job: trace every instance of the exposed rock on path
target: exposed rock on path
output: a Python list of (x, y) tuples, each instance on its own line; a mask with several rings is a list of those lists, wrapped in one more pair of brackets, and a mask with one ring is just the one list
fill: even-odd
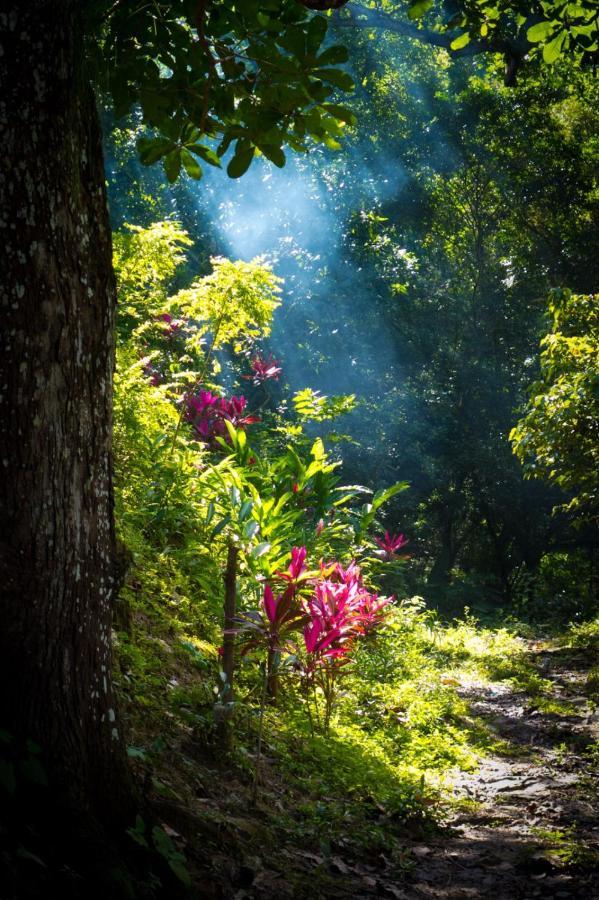
[(599, 737), (599, 716), (583, 693), (588, 659), (567, 651), (541, 651), (536, 660), (541, 675), (552, 682), (552, 702), (547, 712), (535, 709), (532, 699), (503, 683), (487, 685), (471, 683), (459, 689), (473, 709), (499, 737), (511, 742), (515, 755), (488, 758), (476, 772), (455, 777), (456, 795), (472, 802), (472, 808), (455, 815), (448, 832), (427, 843), (425, 854), (422, 847), (412, 848), (417, 861), (409, 882), (402, 886), (401, 898), (466, 898), (491, 897), (495, 900), (511, 900), (540, 897), (544, 900), (597, 900), (599, 896), (599, 801), (597, 761), (589, 759), (588, 750)]

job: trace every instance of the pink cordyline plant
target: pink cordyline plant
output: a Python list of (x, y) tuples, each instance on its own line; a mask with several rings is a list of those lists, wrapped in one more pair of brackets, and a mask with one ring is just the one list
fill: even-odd
[(150, 357), (144, 357), (141, 361), (144, 373), (149, 379), (151, 385), (156, 386), (160, 384), (162, 380), (162, 374), (158, 368), (153, 365)]
[(345, 569), (337, 561), (329, 564), (321, 563), (319, 577), (313, 581), (313, 592), (303, 603), (309, 618), (304, 627), (304, 642), (307, 653), (307, 662), (305, 667), (306, 683), (314, 688), (319, 687), (324, 698), (324, 710), (322, 722), (325, 733), (328, 732), (336, 691), (336, 682), (343, 669), (350, 661), (356, 641), (381, 624), (391, 598), (381, 598), (367, 589), (363, 582), (360, 567), (353, 560)]
[(250, 366), (253, 374), (244, 377), (253, 381), (254, 385), (258, 386), (269, 380), (278, 380), (282, 370), (280, 366), (280, 361), (276, 360), (271, 354), (267, 357), (257, 354), (250, 362)]
[(286, 650), (298, 653), (298, 649), (292, 642), (293, 633), (302, 630), (306, 656), (302, 669), (306, 687), (320, 688), (325, 700), (322, 722), (325, 732), (329, 726), (336, 688), (336, 680), (342, 670), (351, 660), (351, 654), (356, 642), (382, 623), (392, 598), (379, 597), (364, 585), (360, 567), (352, 560), (345, 569), (339, 562), (321, 563), (317, 571), (308, 571), (306, 563), (307, 551), (305, 547), (293, 547), (290, 563), (286, 571), (276, 573), (275, 578), (287, 586), (277, 595), (270, 584), (265, 585), (260, 610), (240, 617), (241, 629), (248, 637), (243, 652), (261, 646), (267, 651), (267, 676), (272, 677), (274, 655)]
[(240, 396), (233, 396), (229, 398), (219, 397), (209, 391), (201, 390), (196, 394), (184, 397), (186, 419), (193, 427), (198, 439), (209, 445), (215, 445), (217, 436), (228, 441), (229, 435), (224, 421), (228, 421), (237, 429), (244, 429), (249, 425), (259, 421), (257, 417), (244, 414), (247, 403), (246, 397)]
[(405, 546), (408, 542), (403, 534), (395, 535), (391, 535), (389, 531), (385, 531), (384, 538), (375, 538), (376, 542), (383, 552), (382, 557), (387, 560), (391, 560), (400, 549)]
[(349, 652), (353, 639), (370, 631), (382, 622), (385, 607), (391, 602), (391, 598), (379, 598), (364, 586), (360, 569), (353, 560), (345, 570), (339, 563), (321, 566), (321, 576), (314, 584), (314, 592), (305, 603), (310, 620), (304, 631), (304, 636), (307, 652), (320, 654), (319, 658), (314, 660), (314, 664), (321, 664), (328, 658), (340, 658)]
[(169, 338), (173, 338), (181, 329), (183, 322), (175, 319), (167, 312), (160, 314), (156, 317), (157, 321), (164, 323), (164, 331)]
[(291, 553), (291, 562), (286, 572), (281, 572), (277, 573), (278, 577), (293, 584), (297, 583), (306, 570), (306, 561), (307, 551), (305, 547), (293, 547)]

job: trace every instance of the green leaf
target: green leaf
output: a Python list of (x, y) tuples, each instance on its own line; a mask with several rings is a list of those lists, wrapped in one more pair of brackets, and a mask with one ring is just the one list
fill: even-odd
[(464, 32), (452, 41), (450, 45), (451, 50), (459, 50), (467, 46), (470, 41), (470, 35), (468, 32)]
[(245, 524), (243, 533), (246, 540), (250, 540), (254, 538), (258, 532), (260, 528), (259, 524), (255, 520), (251, 520)]
[(335, 45), (325, 49), (317, 58), (317, 63), (321, 66), (333, 66), (347, 62), (349, 57), (348, 51), (346, 47), (342, 45)]
[(322, 105), (324, 109), (334, 117), (340, 121), (342, 121), (349, 125), (356, 125), (358, 120), (357, 117), (353, 111), (342, 105), (326, 103)]
[(190, 144), (186, 146), (188, 150), (197, 155), (213, 166), (221, 168), (222, 164), (221, 160), (217, 153), (211, 149), (200, 144)]
[(215, 512), (215, 505), (213, 501), (210, 501), (208, 504), (205, 522), (207, 526), (211, 522)]
[(163, 166), (169, 183), (174, 183), (179, 176), (181, 168), (181, 152), (180, 148), (176, 148), (166, 155), (163, 159)]
[(211, 540), (218, 536), (231, 521), (231, 517), (228, 513), (215, 527), (212, 531), (210, 536), (210, 540)]
[(532, 43), (534, 43), (546, 40), (553, 32), (557, 24), (556, 22), (552, 22), (544, 21), (545, 22), (540, 22), (530, 27), (527, 31), (527, 39)]
[(254, 156), (255, 150), (254, 146), (238, 141), (236, 147), (235, 153), (227, 167), (227, 173), (232, 178), (237, 178), (242, 176), (248, 169)]
[(285, 155), (281, 147), (274, 145), (260, 144), (259, 148), (262, 153), (265, 156), (279, 168), (284, 168), (286, 160)]
[(551, 41), (543, 46), (543, 59), (546, 64), (551, 64), (557, 60), (561, 54), (564, 41), (566, 37), (566, 31), (562, 31)]
[(175, 875), (186, 887), (191, 888), (192, 884), (191, 877), (186, 865), (183, 855), (181, 859), (175, 858), (169, 859), (169, 866)]
[(144, 761), (147, 759), (147, 754), (145, 750), (141, 748), (133, 746), (127, 746), (127, 754), (129, 758), (135, 758), (140, 759)]
[(152, 165), (170, 151), (174, 145), (169, 139), (162, 137), (153, 138), (141, 136), (137, 142), (137, 148), (141, 163), (147, 166)]
[(434, 0), (415, 0), (410, 6), (408, 10), (408, 19), (415, 20), (425, 15), (431, 8), (433, 6)]
[(271, 543), (267, 542), (262, 542), (257, 545), (251, 550), (250, 555), (253, 559), (258, 559), (269, 551), (271, 547)]
[(239, 521), (242, 522), (247, 518), (252, 510), (253, 506), (253, 500), (247, 500), (241, 505), (238, 515)]
[(372, 508), (375, 512), (385, 503), (390, 499), (397, 494), (407, 490), (409, 486), (408, 482), (398, 482), (384, 489), (377, 491), (374, 495), (372, 501)]
[(353, 91), (355, 86), (354, 82), (349, 74), (340, 70), (332, 68), (326, 68), (322, 69), (314, 70), (314, 75), (324, 81), (334, 85), (344, 91), (349, 92)]
[(317, 51), (325, 37), (327, 30), (327, 20), (322, 16), (316, 15), (311, 18), (308, 26), (307, 39), (307, 48), (308, 52), (313, 54)]
[(181, 151), (181, 161), (186, 172), (189, 176), (195, 180), (200, 180), (203, 174), (201, 166), (194, 157), (187, 149), (183, 148)]

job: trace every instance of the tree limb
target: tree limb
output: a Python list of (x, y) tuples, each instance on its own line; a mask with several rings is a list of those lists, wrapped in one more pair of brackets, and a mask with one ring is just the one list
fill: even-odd
[(505, 49), (485, 40), (470, 41), (464, 48), (457, 50), (451, 50), (451, 44), (454, 38), (450, 34), (433, 31), (429, 29), (419, 27), (409, 22), (402, 21), (389, 14), (379, 10), (367, 8), (354, 3), (351, 10), (347, 9), (348, 15), (341, 18), (336, 18), (336, 24), (342, 26), (355, 26), (364, 25), (409, 37), (428, 44), (446, 49), (455, 57), (471, 56), (486, 52), (501, 52)]
[(445, 32), (438, 32), (398, 19), (391, 15), (380, 10), (364, 7), (358, 4), (352, 4), (352, 9), (347, 8), (347, 15), (336, 18), (336, 25), (343, 27), (364, 25), (368, 27), (379, 28), (387, 32), (398, 34), (447, 50), (453, 58), (470, 57), (484, 53), (498, 53), (504, 56), (506, 67), (504, 82), (506, 86), (513, 86), (516, 82), (516, 75), (525, 54), (530, 45), (527, 41), (518, 40), (518, 46), (495, 35), (489, 39), (471, 40), (465, 47), (455, 50), (450, 47), (455, 37)]

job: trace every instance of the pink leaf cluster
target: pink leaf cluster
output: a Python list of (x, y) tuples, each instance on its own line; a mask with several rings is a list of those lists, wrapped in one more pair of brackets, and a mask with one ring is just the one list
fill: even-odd
[(168, 313), (161, 313), (156, 318), (158, 322), (163, 322), (165, 326), (164, 331), (169, 338), (173, 337), (181, 330), (183, 323), (181, 320), (176, 320)]
[(236, 429), (245, 429), (249, 425), (259, 421), (256, 417), (244, 414), (248, 402), (244, 396), (219, 397), (209, 391), (202, 390), (195, 394), (184, 397), (186, 420), (193, 426), (197, 438), (207, 444), (213, 445), (218, 437), (229, 439), (225, 421), (229, 421)]
[(384, 538), (375, 538), (376, 542), (383, 552), (382, 554), (385, 559), (389, 560), (403, 547), (408, 543), (408, 541), (403, 534), (395, 535), (391, 535), (389, 531), (385, 531)]
[(253, 374), (245, 377), (252, 380), (255, 385), (259, 385), (269, 380), (278, 380), (282, 370), (280, 366), (280, 362), (271, 355), (264, 357), (258, 354), (251, 360), (250, 365)]
[(317, 665), (342, 665), (349, 661), (349, 655), (355, 639), (366, 634), (381, 623), (391, 598), (380, 598), (364, 585), (360, 568), (352, 561), (345, 569), (337, 561), (325, 566), (322, 562), (318, 572), (307, 572), (306, 561), (307, 552), (305, 547), (293, 547), (288, 570), (277, 573), (277, 577), (287, 583), (287, 588), (276, 596), (269, 584), (265, 586), (262, 605), (267, 621), (265, 634), (271, 647), (279, 647), (283, 634), (302, 627), (305, 647), (309, 656), (308, 670), (313, 671)]
[(307, 652), (313, 655), (315, 664), (336, 661), (342, 663), (347, 662), (354, 640), (381, 624), (385, 614), (385, 607), (391, 602), (391, 598), (381, 598), (367, 589), (363, 582), (360, 568), (353, 561), (345, 569), (337, 562), (327, 566), (321, 565), (320, 575), (313, 583), (313, 593), (303, 602), (310, 619), (304, 628), (304, 640)]
[(151, 357), (148, 356), (141, 359), (144, 374), (149, 378), (151, 385), (156, 386), (160, 384), (163, 378), (162, 372), (155, 366), (152, 363)]

